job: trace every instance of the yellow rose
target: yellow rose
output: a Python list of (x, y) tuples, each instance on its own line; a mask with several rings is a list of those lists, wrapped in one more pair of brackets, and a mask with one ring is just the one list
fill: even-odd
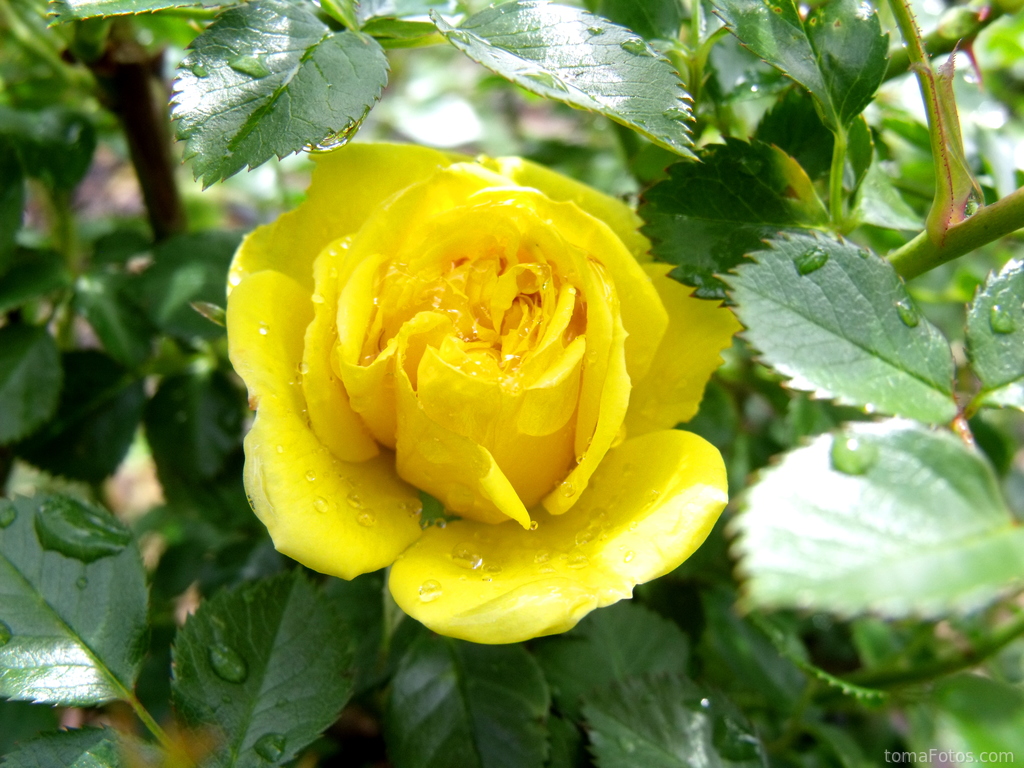
[[(319, 156), (306, 202), (245, 238), (230, 269), (227, 320), (232, 363), (246, 382), (256, 419), (246, 441), (245, 487), (278, 550), (313, 569), (347, 579), (392, 564), (389, 587), (400, 608), (437, 632), (481, 643), (508, 643), (569, 629), (591, 610), (631, 596), (633, 587), (674, 569), (702, 543), (727, 501), (725, 471), (719, 453), (703, 439), (671, 428), (695, 414), (706, 382), (738, 326), (729, 310), (688, 296), (689, 290), (666, 276), (669, 266), (650, 262), (636, 215), (622, 203), (542, 167), (514, 158), (478, 161), (413, 146), (358, 144)], [(421, 529), (419, 490), (432, 494), (461, 520)]]

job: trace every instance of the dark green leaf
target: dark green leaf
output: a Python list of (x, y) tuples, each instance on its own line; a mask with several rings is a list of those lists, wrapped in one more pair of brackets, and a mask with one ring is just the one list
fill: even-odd
[(43, 733), (4, 758), (3, 768), (128, 768), (130, 764), (124, 758), (120, 735), (117, 731), (105, 729), (87, 728), (86, 729)]
[(734, 33), (749, 49), (809, 90), (819, 103), (826, 121), (833, 130), (844, 127), (866, 107), (883, 78), (887, 64), (888, 36), (882, 34), (880, 22), (874, 9), (859, 0), (833, 0), (810, 11), (804, 19), (795, 0), (714, 0), (716, 11)]
[(223, 335), (224, 331), (199, 314), (191, 305), (197, 301), (223, 305), (228, 267), (240, 240), (238, 233), (212, 231), (174, 237), (159, 244), (155, 250), (155, 263), (142, 274), (140, 281), (141, 300), (153, 322), (162, 330), (184, 340), (199, 338), (215, 338)]
[(64, 107), (52, 107), (38, 112), (22, 111), (0, 106), (0, 137), (6, 136), (16, 150), (25, 173), (41, 180), (49, 187), (66, 191), (75, 187), (88, 170), (96, 144), (95, 128), (89, 118), (80, 113)]
[(151, 333), (149, 325), (139, 317), (140, 313), (133, 295), (138, 290), (135, 277), (99, 269), (79, 276), (75, 286), (75, 308), (89, 323), (102, 343), (106, 352), (121, 364), (129, 368), (135, 368), (149, 357), (151, 350)]
[(687, 95), (672, 65), (633, 32), (579, 9), (533, 0), (514, 0), (470, 16), (456, 30), (435, 13), (431, 15), (439, 30), (458, 48), (484, 66), (532, 92), (583, 109), (598, 112), (649, 137), (653, 142), (686, 157), (693, 157), (689, 123), (692, 117)]
[(387, 61), (380, 46), (371, 37), (351, 31), (333, 32), (304, 6), (281, 0), (257, 0), (227, 9), (193, 44), (179, 71), (174, 99), (178, 138), (185, 141), (185, 158), (194, 158), (193, 171), (207, 186), (246, 167), (256, 167), (275, 155), (280, 157), (330, 138), (339, 142), (352, 134), (378, 99), (387, 81)]
[(790, 378), (790, 386), (849, 404), (935, 423), (949, 422), (958, 410), (952, 395), (953, 357), (948, 344), (939, 331), (920, 315), (890, 263), (852, 245), (817, 236), (798, 234), (770, 242), (770, 249), (751, 254), (755, 261), (743, 264), (728, 279), (738, 316), (747, 328), (745, 335), (775, 369)]
[(570, 633), (538, 641), (534, 651), (551, 687), (555, 702), (560, 712), (571, 719), (578, 719), (581, 696), (596, 687), (643, 673), (682, 672), (686, 669), (688, 650), (686, 638), (677, 626), (640, 605), (629, 601), (622, 602), (587, 615)]
[(202, 605), (179, 632), (175, 645), (173, 695), (178, 710), (189, 723), (215, 726), (223, 737), (210, 765), (259, 768), (286, 764), (335, 720), (351, 693), (352, 634), (331, 605), (299, 570), (223, 592)]
[(983, 404), (1024, 408), (1024, 261), (1014, 260), (1007, 263), (998, 275), (991, 275), (969, 308), (967, 326), (967, 349), (974, 370), (983, 386), (980, 397)]
[(146, 432), (159, 472), (171, 472), (184, 482), (198, 483), (219, 474), (226, 458), (241, 443), (243, 397), (225, 375), (216, 371), (181, 374), (165, 378), (146, 408), (145, 419)]
[(576, 724), (571, 721), (553, 714), (548, 719), (547, 723), (550, 734), (550, 755), (545, 768), (582, 768), (586, 763), (586, 756), (583, 741), (583, 736)]
[(823, 178), (829, 174), (833, 148), (834, 136), (823, 124), (815, 108), (814, 100), (801, 89), (791, 86), (785, 91), (780, 99), (762, 118), (754, 134), (754, 139), (777, 147), (795, 159), (812, 179)]
[(406, 652), (394, 676), (384, 727), (390, 756), (395, 768), (542, 768), (548, 752), (546, 720), (550, 698), (541, 670), (521, 645), (485, 646), (424, 634)]
[(8, 139), (0, 137), (0, 275), (7, 270), (15, 250), (15, 237), (21, 226), (24, 201), (24, 181), (20, 164), (15, 153), (13, 145)]
[[(9, 639), (0, 646), (0, 696), (61, 705), (89, 706), (130, 696), (146, 644), (147, 597), (144, 572), (138, 550), (108, 512), (86, 508), (86, 513), (64, 515), (58, 524), (46, 528), (54, 509), (74, 509), (82, 504), (62, 497), (18, 499), (13, 500), (14, 520), (0, 529), (0, 623)], [(98, 559), (90, 559), (100, 538), (113, 550)], [(48, 530), (47, 538), (36, 535), (41, 528)]]
[(97, 351), (69, 352), (62, 357), (65, 380), (56, 416), (45, 428), (18, 446), (17, 453), (33, 464), (52, 473), (97, 483), (114, 472), (130, 445), (142, 415), (145, 398), (142, 381), (131, 377), (128, 372), (110, 358)]
[(58, 723), (58, 711), (54, 708), (44, 705), (38, 705), (27, 702), (0, 700), (0, 721), (4, 726), (0, 731), (0, 756), (14, 751), (15, 744), (24, 742), (41, 731), (57, 729)]
[(13, 264), (4, 275), (0, 287), (0, 314), (44, 297), (54, 291), (69, 286), (70, 276), (59, 254), (51, 251), (32, 251), (24, 250), (17, 255)]
[(171, 8), (200, 5), (202, 0), (50, 0), (49, 7), (58, 22), (64, 22), (99, 17), (142, 13)]
[(783, 230), (821, 226), (827, 221), (827, 213), (802, 168), (781, 150), (759, 142), (750, 144), (729, 138), (726, 144), (706, 146), (699, 152), (701, 163), (678, 163), (670, 167), (668, 179), (657, 184), (646, 193), (639, 213), (647, 223), (642, 230), (652, 240), (652, 251), (656, 258), (679, 265), (671, 275), (696, 289), (695, 295), (704, 298), (724, 298), (725, 286), (717, 277), (740, 263), (744, 255), (761, 246), (763, 239), (774, 236)]
[(924, 225), (924, 221), (903, 199), (888, 175), (877, 163), (871, 163), (857, 191), (854, 207), (855, 215), (859, 222), (893, 229), (919, 231)]
[(45, 328), (16, 324), (0, 328), (0, 445), (20, 439), (34, 431), (54, 413), (61, 389), (62, 375), (59, 355), (55, 342)]
[(330, 600), (348, 625), (358, 629), (354, 660), (355, 671), (353, 695), (357, 697), (378, 682), (382, 672), (381, 650), (384, 633), (384, 599), (385, 585), (382, 571), (362, 575), (350, 581), (331, 579), (325, 589), (325, 599)]
[(892, 420), (882, 423), (849, 425), (843, 433), (823, 436), (788, 454), (747, 493), (746, 510), (736, 521), (741, 568), (748, 577), (746, 599), (748, 606), (792, 606), (850, 614), (871, 611), (893, 616), (917, 615), (932, 616), (968, 611), (988, 601), (1024, 579), (1024, 529), (1016, 526), (1004, 503), (990, 467), (980, 455), (950, 433), (930, 431), (910, 422)]
[(583, 709), (590, 732), (591, 748), (599, 768), (717, 768), (727, 766), (765, 766), (758, 738), (733, 709), (717, 697), (711, 697), (682, 675), (665, 675), (636, 677), (616, 682), (587, 696)]
[(657, 39), (676, 40), (679, 36), (680, 28), (683, 22), (682, 5), (678, 0), (601, 0), (596, 5), (596, 14), (629, 29), (648, 39)]

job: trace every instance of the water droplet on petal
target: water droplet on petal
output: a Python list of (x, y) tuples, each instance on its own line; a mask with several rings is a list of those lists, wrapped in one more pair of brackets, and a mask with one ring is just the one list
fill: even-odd
[(313, 502), (314, 508), (319, 512), (323, 513), (329, 511), (329, 503), (325, 497), (321, 496), (316, 496)]
[(563, 481), (559, 486), (562, 495), (566, 497), (572, 497), (575, 493), (575, 488), (574, 484), (570, 481)]
[(993, 332), (999, 334), (1011, 334), (1015, 329), (1016, 325), (1013, 317), (1008, 307), (996, 304), (991, 307), (989, 318), (990, 327)]
[(347, 496), (347, 502), (349, 506), (355, 509), (362, 509), (364, 505), (360, 497), (356, 491), (351, 491)]
[(419, 589), (419, 597), (422, 602), (431, 602), (441, 597), (443, 593), (441, 584), (437, 581), (432, 579), (424, 582)]
[(314, 470), (310, 469), (305, 474), (306, 481), (313, 482), (316, 480), (316, 474)]
[(575, 539), (577, 546), (583, 546), (593, 541), (595, 537), (595, 532), (591, 529), (588, 528), (580, 531), (576, 534)]
[(0, 499), (0, 529), (6, 528), (13, 523), (17, 516), (17, 510), (13, 503), (7, 499)]
[(364, 527), (371, 527), (375, 525), (377, 521), (375, 513), (369, 510), (364, 510), (357, 515), (357, 523)]
[(283, 454), (285, 450), (283, 445), (279, 444), (276, 446), (276, 450), (278, 454)]
[(265, 77), (272, 74), (265, 63), (255, 56), (247, 55), (241, 55), (233, 58), (228, 61), (229, 67), (239, 73), (257, 79)]
[(800, 275), (808, 275), (821, 268), (827, 262), (829, 257), (827, 252), (821, 247), (815, 246), (796, 257), (795, 262), (798, 271)]
[(635, 556), (635, 552), (630, 550), (626, 552), (623, 559), (625, 563), (629, 563), (633, 560)]
[(258, 327), (258, 333), (263, 336), (268, 335), (269, 331), (269, 327), (267, 323), (261, 322)]
[(10, 627), (4, 622), (0, 620), (0, 647), (1, 647), (7, 644), (13, 636)]
[(284, 753), (286, 745), (286, 738), (282, 734), (274, 733), (267, 733), (259, 738), (254, 745), (254, 750), (260, 757), (269, 762), (275, 762), (279, 760)]
[(47, 500), (37, 512), (34, 523), (37, 537), (43, 548), (87, 563), (120, 553), (131, 541), (131, 534), (127, 527), (109, 513), (94, 509), (67, 497), (56, 496)]
[(546, 550), (539, 550), (536, 555), (534, 559), (536, 563), (540, 564), (545, 563), (549, 561), (551, 557), (551, 553)]
[(620, 47), (625, 51), (637, 55), (641, 55), (649, 53), (648, 45), (640, 38), (630, 38), (620, 43)]
[(914, 304), (908, 296), (899, 300), (895, 304), (898, 316), (905, 326), (912, 328), (916, 327), (919, 323), (920, 319), (919, 314)]
[(483, 563), (482, 555), (478, 554), (470, 543), (460, 543), (453, 548), (451, 556), (455, 563), (461, 567), (471, 570), (479, 569)]
[(319, 293), (313, 293), (311, 297), (312, 302), (316, 304), (322, 304), (325, 302), (325, 298)]
[(871, 443), (867, 443), (855, 437), (850, 437), (839, 435), (834, 439), (830, 453), (831, 464), (834, 469), (848, 475), (863, 475), (874, 465), (878, 457), (878, 447)]
[(589, 560), (586, 555), (580, 552), (576, 552), (569, 556), (567, 564), (569, 568), (580, 569), (585, 567), (589, 564)]
[(536, 531), (539, 527), (539, 522), (536, 520), (532, 520), (529, 526), (529, 530), (532, 531)]
[(299, 365), (299, 372), (302, 376), (308, 374), (309, 370), (309, 365), (304, 362)]
[(83, 575), (77, 578), (75, 584), (78, 589), (83, 590), (87, 587), (89, 582), (87, 577)]
[(217, 642), (210, 647), (208, 654), (209, 663), (216, 675), (227, 682), (236, 683), (244, 682), (248, 673), (247, 665), (243, 657), (233, 649), (223, 643)]

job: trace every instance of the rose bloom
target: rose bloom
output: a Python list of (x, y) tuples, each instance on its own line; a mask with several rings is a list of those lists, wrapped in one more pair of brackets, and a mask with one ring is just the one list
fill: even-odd
[[(725, 468), (717, 450), (698, 436), (672, 428), (694, 415), (709, 377), (738, 326), (730, 312), (665, 276), (671, 266), (651, 262), (638, 217), (623, 203), (549, 170), (517, 158), (476, 160), (413, 146), (356, 144), (319, 156), (306, 202), (245, 238), (230, 269), (227, 320), (231, 361), (247, 385), (256, 418), (245, 442), (245, 483), (252, 505), (281, 552), (318, 571), (347, 579), (390, 565), (389, 588), (399, 607), (436, 632), (481, 643), (507, 643), (568, 630), (593, 609), (631, 596), (633, 587), (675, 569), (702, 543), (727, 501)], [(421, 527), (421, 490), (437, 498), (457, 521)]]

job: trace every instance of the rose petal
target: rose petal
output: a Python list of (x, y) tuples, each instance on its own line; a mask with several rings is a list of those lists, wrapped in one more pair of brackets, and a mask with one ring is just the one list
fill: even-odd
[(490, 526), (466, 520), (449, 523), (446, 528), (430, 528), (392, 567), (389, 585), (396, 602), (406, 612), (436, 632), (480, 643), (510, 643), (570, 629), (589, 611), (630, 596), (633, 587), (675, 569), (703, 542), (727, 501), (725, 468), (717, 450), (698, 436), (670, 429), (631, 439), (609, 452), (576, 505), (566, 514), (556, 517), (540, 514), (537, 530), (529, 531), (513, 525)]

